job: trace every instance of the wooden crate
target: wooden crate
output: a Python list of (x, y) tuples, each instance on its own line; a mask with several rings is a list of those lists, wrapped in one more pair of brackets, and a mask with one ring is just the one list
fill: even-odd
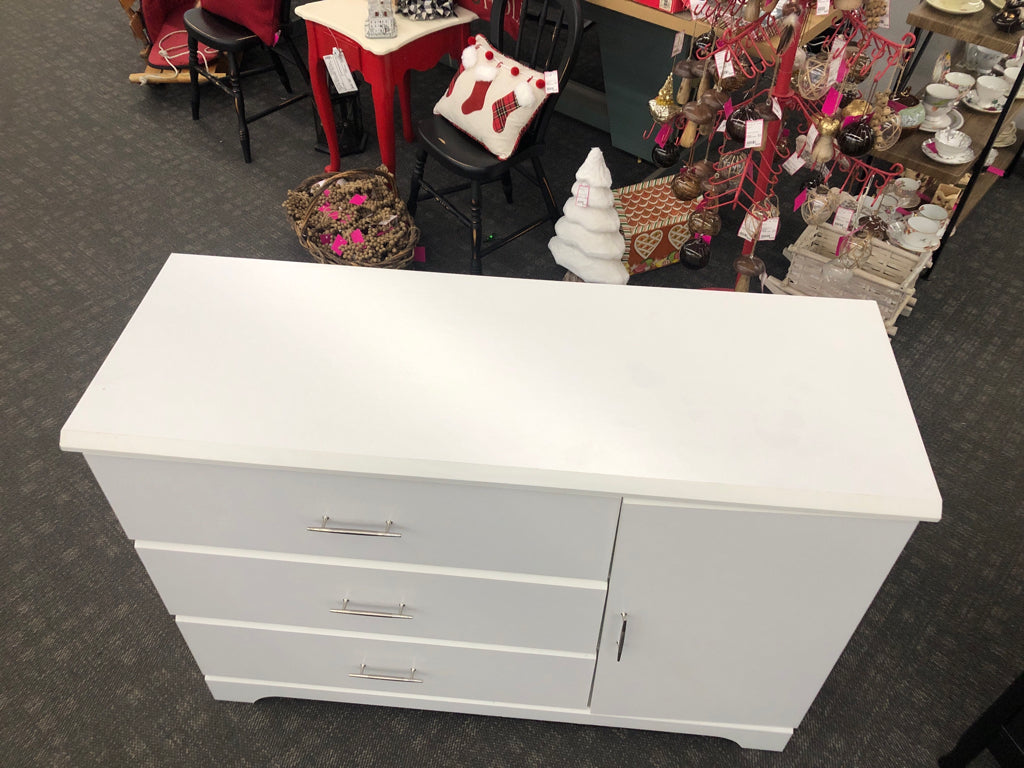
[(913, 253), (887, 243), (876, 241), (868, 258), (846, 283), (839, 285), (824, 283), (822, 267), (835, 257), (840, 238), (847, 234), (844, 230), (826, 224), (808, 227), (795, 243), (782, 251), (792, 263), (784, 280), (769, 277), (765, 285), (772, 293), (875, 300), (889, 334), (894, 336), (898, 317), (909, 314), (914, 304), (915, 284), (922, 270), (931, 264), (930, 255)]

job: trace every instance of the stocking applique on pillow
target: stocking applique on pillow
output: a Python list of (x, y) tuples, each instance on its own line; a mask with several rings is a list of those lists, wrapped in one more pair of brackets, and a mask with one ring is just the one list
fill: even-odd
[(498, 73), (497, 67), (490, 63), (490, 59), (493, 59), (494, 53), (488, 50), (485, 54), (485, 60), (481, 62), (478, 58), (473, 67), (467, 67), (466, 71), (473, 77), (474, 83), (470, 94), (462, 104), (461, 109), (463, 114), (468, 115), (483, 108), (486, 98), (487, 92)]
[[(512, 92), (492, 102), (493, 129), (497, 134), (504, 131), (510, 114), (519, 108), (530, 108), (535, 102), (534, 91), (529, 81), (517, 84)], [(544, 88), (543, 80), (537, 82), (537, 87)], [(511, 75), (515, 76), (519, 73), (513, 68)]]

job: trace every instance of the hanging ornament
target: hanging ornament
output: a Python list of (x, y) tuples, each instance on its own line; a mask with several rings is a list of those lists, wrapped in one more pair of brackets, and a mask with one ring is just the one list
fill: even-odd
[(712, 52), (714, 46), (717, 38), (713, 29), (700, 35), (694, 39), (694, 55), (699, 59), (707, 59), (708, 55)]
[(699, 178), (703, 180), (708, 178), (714, 174), (715, 170), (714, 164), (706, 158), (705, 160), (701, 160), (691, 165), (690, 168), (693, 172)]
[(841, 107), (841, 113), (843, 117), (860, 116), (867, 114), (871, 111), (871, 105), (864, 99), (858, 96)]
[(664, 146), (655, 145), (652, 150), (652, 162), (659, 167), (666, 168), (673, 166), (679, 159), (681, 152), (681, 148), (673, 141), (667, 141)]
[(880, 215), (872, 214), (861, 218), (858, 225), (862, 231), (879, 241), (884, 241), (888, 239), (888, 223)]
[(824, 172), (816, 169), (812, 171), (810, 175), (805, 179), (801, 185), (801, 188), (809, 190), (819, 186), (825, 185), (827, 180)]
[(848, 157), (859, 157), (868, 153), (874, 145), (875, 139), (875, 133), (868, 119), (860, 118), (846, 124), (837, 132), (836, 142), (840, 151)]
[(829, 56), (823, 53), (808, 58), (800, 74), (798, 82), (798, 90), (801, 96), (810, 101), (817, 101), (825, 96), (829, 88), (828, 74), (829, 70)]
[(923, 122), (926, 115), (924, 106), (917, 97), (912, 94), (908, 88), (893, 98), (889, 103), (900, 118), (901, 128), (908, 130), (917, 129)]
[(812, 161), (816, 164), (828, 164), (834, 157), (833, 136), (819, 135), (816, 139), (813, 146), (811, 155)]
[(749, 291), (750, 281), (751, 276), (757, 278), (766, 273), (766, 266), (763, 260), (756, 256), (750, 255), (738, 257), (733, 264), (734, 270), (737, 274), (737, 279), (735, 289), (736, 292), (745, 292)]
[(696, 234), (705, 235), (709, 237), (716, 235), (721, 231), (722, 223), (721, 218), (717, 211), (703, 208), (699, 208), (690, 214), (687, 221), (687, 225), (692, 234)]
[(887, 14), (889, 10), (889, 0), (865, 0), (864, 5), (865, 26), (870, 30), (876, 29)]
[(751, 105), (743, 105), (733, 110), (733, 111), (726, 120), (726, 133), (735, 140), (741, 143), (745, 143), (747, 126), (748, 121), (762, 118)]
[(648, 100), (650, 113), (655, 122), (660, 125), (665, 123), (672, 119), (682, 108), (675, 101), (673, 93), (673, 75), (670, 73), (655, 99)]
[(835, 210), (834, 206), (835, 198), (827, 187), (822, 184), (808, 190), (804, 201), (800, 207), (801, 216), (807, 224), (814, 225), (822, 224), (828, 221)]
[(710, 236), (696, 234), (681, 245), (679, 253), (679, 260), (684, 266), (694, 270), (703, 268), (707, 266), (711, 258)]
[(716, 113), (721, 110), (730, 98), (728, 94), (716, 89), (707, 89), (700, 97), (699, 101), (714, 110)]
[(892, 112), (890, 108), (886, 107), (887, 112), (881, 117), (877, 123), (872, 122), (872, 127), (875, 133), (874, 151), (884, 151), (889, 149), (897, 143), (901, 136), (902, 132), (902, 127), (900, 114)]
[(691, 168), (683, 168), (676, 174), (671, 183), (670, 188), (676, 198), (682, 201), (694, 200), (703, 193), (702, 180)]

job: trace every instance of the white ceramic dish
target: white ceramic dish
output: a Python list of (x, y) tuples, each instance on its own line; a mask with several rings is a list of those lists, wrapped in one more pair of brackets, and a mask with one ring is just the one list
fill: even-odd
[(926, 250), (932, 250), (938, 247), (941, 241), (938, 236), (928, 236), (923, 239), (927, 242), (923, 247), (919, 247), (907, 242), (904, 235), (891, 230), (887, 233), (890, 240), (899, 247), (912, 252), (920, 253)]
[(927, 139), (922, 145), (922, 152), (930, 159), (941, 164), (952, 165), (959, 165), (967, 163), (975, 159), (976, 155), (973, 149), (968, 148), (961, 154), (948, 158), (939, 155), (935, 148), (932, 139)]
[(967, 15), (979, 12), (985, 9), (985, 4), (984, 0), (926, 0), (927, 4), (936, 9), (947, 13), (959, 15)]
[(994, 105), (984, 106), (979, 103), (977, 93), (973, 88), (963, 96), (961, 103), (973, 110), (986, 113), (993, 114), (999, 113), (1002, 109), (1005, 103), (1005, 98), (997, 100)]
[(964, 125), (964, 116), (956, 110), (952, 110), (945, 116), (939, 120), (937, 125), (929, 127), (926, 123), (922, 123), (919, 127), (920, 130), (931, 133), (947, 128), (958, 130)]

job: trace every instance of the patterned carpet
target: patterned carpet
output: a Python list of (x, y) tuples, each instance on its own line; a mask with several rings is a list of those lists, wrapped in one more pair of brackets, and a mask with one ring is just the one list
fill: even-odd
[[(791, 743), (782, 754), (744, 751), (724, 740), (648, 732), (290, 700), (240, 704), (213, 702), (182, 640), (80, 456), (58, 451), (58, 431), (170, 251), (306, 261), (280, 207), (287, 190), (322, 167), (325, 157), (315, 152), (311, 106), (296, 106), (252, 125), (254, 163), (242, 164), (230, 102), (211, 89), (204, 93), (202, 120), (190, 120), (187, 87), (129, 85), (141, 62), (119, 6), (115, 2), (39, 0), (5, 7), (3, 109), (0, 124), (0, 493), (0, 765), (9, 766), (405, 766), (737, 768), (741, 766), (879, 768), (929, 765), (1024, 667), (1024, 438), (1020, 406), (1024, 398), (1024, 276), (1019, 263), (1024, 230), (1024, 179), (1009, 178), (987, 197), (953, 240), (892, 343), (944, 498), (944, 520), (919, 527)], [(601, 146), (618, 186), (640, 182), (653, 168), (609, 147), (607, 136), (558, 116), (551, 124), (548, 171), (557, 194), (562, 199), (590, 146)], [(545, 230), (486, 260), (488, 274), (559, 280), (564, 272), (547, 255)], [(424, 205), (419, 218), (431, 271), (466, 271), (469, 248), (441, 212)], [(635, 279), (635, 283), (690, 288), (730, 285), (737, 240), (717, 237), (712, 265), (699, 273), (672, 266)], [(450, 75), (443, 69), (413, 76), (414, 113), (424, 115)], [(784, 276), (780, 246), (795, 239), (803, 225), (787, 216), (777, 243), (762, 249), (772, 275)], [(498, 192), (485, 202), (485, 220), (504, 227), (510, 211)], [(251, 105), (278, 97), (273, 75), (246, 88)], [(364, 155), (346, 158), (348, 167), (375, 166), (380, 157), (372, 137)], [(399, 141), (399, 184), (407, 187), (412, 151)], [(533, 205), (530, 188), (523, 188), (512, 213)], [(786, 339), (760, 339), (785, 354)], [(372, 127), (372, 106), (364, 93), (366, 124)]]

